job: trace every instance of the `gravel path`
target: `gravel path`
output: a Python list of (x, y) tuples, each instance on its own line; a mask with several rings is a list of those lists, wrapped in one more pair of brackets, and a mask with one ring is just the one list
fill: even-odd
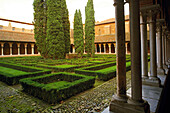
[[(116, 78), (110, 80), (95, 88), (93, 88), (77, 95), (70, 98), (64, 101), (62, 101), (58, 104), (52, 105), (47, 104), (47, 103), (40, 100), (24, 93), (22, 92), (21, 87), (20, 85), (14, 86), (9, 86), (2, 82), (0, 82), (0, 112), (4, 113), (11, 112), (20, 112), (25, 113), (23, 112), (48, 113), (77, 113), (96, 112), (101, 112), (105, 108), (109, 106), (109, 103), (113, 94), (116, 90)], [(127, 83), (128, 85), (130, 81), (130, 77), (128, 77), (127, 77)], [(128, 76), (131, 74), (128, 71), (129, 75)], [(130, 87), (130, 85), (127, 86)]]

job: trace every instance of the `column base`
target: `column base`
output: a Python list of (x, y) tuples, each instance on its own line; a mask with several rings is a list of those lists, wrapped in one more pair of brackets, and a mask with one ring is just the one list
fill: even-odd
[[(148, 101), (144, 101), (139, 104), (133, 104), (133, 103), (132, 101), (126, 102), (116, 101), (118, 100), (112, 99), (111, 104), (110, 102), (109, 110), (116, 113), (148, 113), (150, 112), (150, 108), (148, 103), (146, 102)], [(114, 99), (114, 96), (113, 97)]]
[(160, 87), (161, 86), (161, 82), (159, 78), (154, 78), (150, 77), (152, 78), (142, 78), (142, 85), (146, 85)]
[(162, 68), (157, 68), (157, 75), (165, 75), (165, 70)]

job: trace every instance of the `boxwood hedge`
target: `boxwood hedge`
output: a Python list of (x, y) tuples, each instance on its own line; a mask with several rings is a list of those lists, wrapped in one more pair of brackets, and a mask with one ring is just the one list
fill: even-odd
[(48, 74), (46, 75), (29, 78), (21, 79), (20, 82), (23, 88), (23, 91), (28, 93), (45, 101), (49, 103), (56, 103), (60, 101), (70, 97), (74, 95), (90, 88), (93, 87), (94, 83), (95, 83), (95, 79), (94, 77), (77, 74), (70, 73), (64, 72), (60, 72), (58, 73)]
[[(76, 69), (75, 68), (75, 73), (80, 74), (82, 74), (90, 76), (95, 76), (97, 79), (105, 81), (110, 79), (114, 77), (115, 75), (116, 77), (116, 63), (111, 62), (113, 63), (108, 63), (97, 65), (87, 67)], [(126, 62), (126, 71), (130, 70), (131, 68), (131, 62), (129, 61), (130, 62)], [(109, 65), (106, 65), (107, 64)]]
[(9, 85), (11, 85), (18, 84), (20, 79), (28, 77), (30, 77), (46, 74), (51, 73), (51, 70), (47, 69), (38, 68), (27, 66), (20, 65), (16, 64), (8, 63), (0, 62), (0, 80), (7, 83)]

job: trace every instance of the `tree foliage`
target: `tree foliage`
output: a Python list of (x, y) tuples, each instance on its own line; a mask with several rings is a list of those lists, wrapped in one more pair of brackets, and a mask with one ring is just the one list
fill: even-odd
[(89, 56), (93, 57), (95, 53), (95, 47), (94, 43), (95, 35), (95, 22), (94, 11), (93, 4), (93, 0), (88, 0), (87, 4), (85, 8), (85, 14), (86, 18), (85, 23), (85, 44), (86, 42), (85, 47), (85, 49), (88, 55)]
[(69, 16), (67, 7), (66, 2), (66, 0), (61, 0), (61, 8), (62, 14), (61, 12), (62, 16), (63, 24), (64, 34), (65, 48), (65, 54), (68, 53), (69, 53), (70, 49), (70, 27)]
[(65, 45), (64, 32), (62, 16), (61, 12), (62, 14), (61, 1), (59, 0), (47, 0), (47, 36), (48, 52), (48, 57), (51, 58), (55, 59), (60, 58), (65, 58)]
[(47, 12), (46, 6), (46, 2), (43, 0), (34, 0), (33, 7), (34, 5), (34, 37), (36, 41), (36, 44), (38, 48), (38, 50), (41, 54), (42, 56), (46, 57), (47, 53), (46, 40), (46, 35), (47, 23), (47, 19), (46, 10)]
[(82, 58), (84, 50), (84, 43), (83, 32), (83, 28), (82, 17), (80, 9), (79, 11), (76, 10), (74, 17), (74, 43), (76, 52), (78, 55), (78, 56)]

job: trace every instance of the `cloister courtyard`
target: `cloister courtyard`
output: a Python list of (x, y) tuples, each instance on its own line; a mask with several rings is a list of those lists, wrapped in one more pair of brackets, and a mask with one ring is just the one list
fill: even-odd
[[(101, 112), (108, 107), (112, 97), (113, 93), (115, 93), (117, 88), (117, 83), (115, 75), (116, 69), (116, 55), (97, 55), (93, 58), (84, 55), (82, 59), (78, 58), (56, 60), (46, 59), (40, 56), (15, 57), (8, 57), (0, 58), (0, 71), (1, 75), (0, 88), (0, 109), (2, 113), (9, 112), (42, 112), (46, 113), (53, 112), (62, 112), (60, 113), (69, 112)], [(55, 84), (63, 84), (60, 81), (66, 81), (63, 87), (62, 85), (59, 87), (61, 88), (68, 86), (66, 78), (59, 77), (58, 79), (51, 78), (53, 79), (48, 78), (51, 72), (53, 76), (54, 75), (59, 72), (64, 72), (65, 74), (69, 73), (71, 75), (77, 74), (78, 77), (79, 73), (84, 74), (84, 76), (89, 76), (88, 73), (90, 73), (90, 77), (94, 78), (94, 83), (93, 81), (89, 82), (87, 81), (83, 83), (78, 84), (78, 86), (75, 90), (73, 87), (68, 87), (72, 89), (68, 91), (59, 91), (64, 94), (61, 95), (66, 95), (69, 93), (73, 93), (67, 97), (63, 96), (58, 101), (54, 96), (50, 96), (54, 101), (47, 101), (44, 96), (50, 94), (50, 89), (55, 89), (59, 88), (55, 86)], [(33, 82), (31, 87), (23, 80), (30, 81), (27, 79), (33, 76), (38, 76), (38, 71), (33, 75), (30, 74), (34, 73), (32, 69), (43, 70), (43, 75), (40, 71), (41, 75), (48, 77), (46, 79), (42, 79), (38, 81), (40, 84), (44, 84), (48, 85), (47, 93), (43, 93), (44, 90), (40, 90), (42, 87), (38, 90), (36, 88), (39, 86), (33, 86)], [(130, 55), (126, 55), (127, 83), (127, 89), (129, 89), (131, 85), (130, 84), (131, 77), (130, 64)], [(81, 86), (82, 89), (85, 85), (87, 86), (91, 84), (91, 86), (85, 89), (78, 91)], [(34, 87), (37, 90), (33, 91)], [(74, 80), (68, 82), (75, 82)], [(70, 91), (76, 91), (74, 93)], [(38, 95), (34, 94), (37, 92)], [(37, 95), (43, 96), (41, 97)]]

